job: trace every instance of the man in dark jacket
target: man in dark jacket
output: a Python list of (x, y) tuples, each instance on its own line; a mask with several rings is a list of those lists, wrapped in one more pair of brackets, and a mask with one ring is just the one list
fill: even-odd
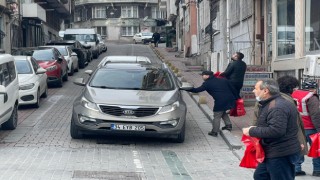
[(230, 119), (226, 111), (230, 109), (235, 107), (235, 100), (238, 98), (234, 89), (230, 83), (226, 79), (222, 78), (217, 78), (213, 76), (213, 72), (211, 71), (203, 71), (202, 73), (202, 77), (204, 80), (203, 84), (200, 87), (189, 90), (188, 91), (196, 93), (204, 91), (206, 91), (213, 97), (214, 101), (214, 107), (213, 111), (214, 113), (214, 117), (212, 121), (213, 128), (212, 129), (208, 134), (212, 136), (217, 137), (220, 130), (220, 124), (221, 118), (223, 119), (227, 127), (228, 126), (232, 126), (231, 123)]
[(152, 37), (154, 41), (154, 46), (157, 47), (158, 47), (158, 44), (160, 40), (160, 33), (159, 33), (156, 31), (153, 35)]
[(271, 78), (266, 80), (261, 80), (257, 82), (253, 91), (259, 104), (259, 112), (256, 126), (251, 126), (247, 128), (243, 128), (243, 134), (254, 137), (261, 138), (260, 142), (265, 153), (265, 158), (263, 162), (259, 164), (255, 171), (254, 176), (254, 180), (269, 179), (294, 180), (295, 176), (295, 167), (294, 163), (300, 158), (301, 147), (297, 135), (298, 134), (297, 113), (295, 105), (286, 100), (280, 96), (279, 88), (277, 82)]
[(244, 56), (241, 52), (236, 52), (232, 57), (232, 62), (229, 63), (225, 71), (220, 74), (220, 76), (224, 76), (225, 77), (229, 80), (236, 90), (239, 95), (240, 95), (240, 91), (243, 85), (244, 77), (246, 70), (247, 66), (245, 62), (241, 60), (245, 57)]

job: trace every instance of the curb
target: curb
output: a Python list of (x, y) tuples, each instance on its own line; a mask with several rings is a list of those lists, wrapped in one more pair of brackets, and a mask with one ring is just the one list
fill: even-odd
[[(229, 147), (239, 159), (241, 159), (243, 152), (243, 147), (244, 147), (243, 143), (230, 132), (231, 131), (225, 130), (221, 130), (220, 133), (221, 136)], [(200, 96), (197, 94), (192, 93), (188, 93), (191, 98), (195, 101), (198, 106), (208, 119), (208, 120), (210, 123), (213, 116), (213, 110), (209, 108), (210, 107), (206, 104), (200, 104), (199, 102)], [(150, 47), (161, 61), (164, 62), (168, 62), (171, 60), (164, 59), (164, 56), (155, 48), (151, 45), (149, 45)], [(174, 72), (177, 77), (178, 77), (179, 81), (183, 81), (182, 80), (181, 74), (179, 74), (179, 69), (175, 67), (170, 67)], [(221, 122), (221, 126), (224, 126), (224, 123), (222, 119)]]

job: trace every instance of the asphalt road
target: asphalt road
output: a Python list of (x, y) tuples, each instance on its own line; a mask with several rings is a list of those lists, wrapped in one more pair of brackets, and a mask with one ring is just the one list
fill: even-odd
[(101, 54), (99, 58), (94, 60), (85, 68), (71, 76), (68, 81), (64, 83), (62, 88), (50, 88), (48, 97), (41, 100), (40, 108), (36, 109), (32, 107), (24, 106), (19, 108), (19, 123), (17, 129), (12, 131), (0, 130), (0, 179), (28, 179), (32, 180), (39, 179), (77, 179), (81, 180), (86, 179), (159, 179), (220, 179), (227, 180), (252, 179), (253, 169), (239, 168), (239, 160), (228, 147), (221, 137), (216, 138), (206, 135), (211, 128), (210, 122), (186, 92), (183, 95), (188, 107), (186, 133), (186, 139), (184, 143), (174, 143), (165, 139), (137, 137), (91, 136), (78, 140), (73, 140), (69, 135), (70, 121), (73, 101), (84, 88), (71, 83), (76, 77), (89, 77), (83, 72), (88, 69), (95, 69), (100, 60), (107, 55), (134, 55), (147, 56), (155, 63), (161, 63), (148, 45), (115, 43), (108, 43), (108, 53)]

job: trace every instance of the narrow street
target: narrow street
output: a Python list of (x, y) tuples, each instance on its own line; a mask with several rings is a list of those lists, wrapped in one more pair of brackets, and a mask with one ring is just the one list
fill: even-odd
[(12, 131), (0, 130), (0, 179), (47, 179), (148, 179), (231, 179), (252, 179), (253, 170), (239, 167), (239, 160), (228, 147), (221, 137), (215, 138), (208, 136), (207, 132), (211, 129), (211, 125), (206, 117), (187, 93), (184, 92), (184, 99), (188, 106), (186, 136), (185, 142), (181, 144), (171, 142), (165, 139), (137, 137), (89, 136), (84, 139), (76, 140), (71, 139), (69, 132), (71, 113), (73, 101), (82, 91), (82, 87), (74, 85), (72, 81), (78, 77), (87, 77), (84, 71), (90, 69), (95, 69), (100, 60), (107, 55), (136, 55), (147, 56), (155, 63), (161, 63), (148, 45), (141, 45), (108, 43), (108, 52), (101, 55), (90, 63), (86, 68), (81, 70), (73, 76), (69, 77), (69, 81), (65, 82), (62, 88), (49, 88), (49, 96), (45, 99), (41, 99), (41, 108), (19, 107), (19, 124), (17, 129)]

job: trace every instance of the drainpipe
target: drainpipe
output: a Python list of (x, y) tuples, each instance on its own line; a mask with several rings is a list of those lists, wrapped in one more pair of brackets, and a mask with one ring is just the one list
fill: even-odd
[(199, 8), (200, 10), (199, 5), (199, 1), (197, 1), (197, 7), (196, 5), (197, 9), (197, 32), (198, 40), (197, 55), (198, 55), (202, 54), (200, 52), (200, 44), (201, 40), (200, 29), (201, 28), (200, 21), (200, 13)]
[(229, 7), (230, 9), (229, 4), (229, 0), (226, 0), (226, 17), (227, 15), (226, 19), (227, 23), (226, 21), (227, 26), (226, 30), (227, 36), (227, 60), (230, 61), (230, 16)]

